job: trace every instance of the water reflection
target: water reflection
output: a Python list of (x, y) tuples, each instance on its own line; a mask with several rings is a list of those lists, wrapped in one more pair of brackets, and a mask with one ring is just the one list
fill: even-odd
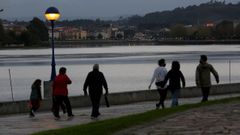
[[(74, 83), (69, 88), (69, 95), (78, 95), (83, 94), (82, 88), (84, 80), (88, 72), (92, 69), (92, 65), (96, 63), (100, 63), (100, 69), (105, 75), (109, 85), (109, 91), (114, 92), (138, 90), (145, 90), (149, 84), (150, 79), (157, 64), (157, 60), (160, 58), (165, 58), (167, 63), (167, 69), (170, 69), (172, 60), (179, 60), (181, 64), (181, 70), (185, 76), (187, 86), (195, 86), (195, 69), (198, 63), (200, 53), (201, 54), (207, 54), (209, 58), (209, 62), (213, 64), (220, 75), (220, 83), (229, 83), (229, 60), (231, 60), (231, 82), (239, 82), (240, 72), (238, 69), (240, 61), (239, 60), (240, 56), (238, 56), (240, 49), (238, 45), (225, 46), (213, 45), (208, 46), (139, 46), (129, 47), (125, 46), (93, 48), (60, 48), (56, 49), (57, 58), (56, 56), (57, 70), (58, 70), (60, 66), (64, 66), (68, 68), (68, 73)], [(1, 96), (0, 101), (12, 100), (11, 99), (10, 87), (9, 82), (8, 69), (11, 69), (13, 81), (13, 86), (14, 98), (18, 100), (29, 98), (31, 82), (37, 78), (44, 80), (49, 80), (51, 71), (50, 60), (51, 53), (50, 49), (39, 49), (37, 50), (0, 50), (0, 74)]]

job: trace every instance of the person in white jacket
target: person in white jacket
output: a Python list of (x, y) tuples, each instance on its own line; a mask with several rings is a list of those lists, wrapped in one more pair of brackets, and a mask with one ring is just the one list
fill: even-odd
[(163, 86), (163, 82), (168, 72), (165, 66), (166, 66), (165, 61), (165, 59), (161, 59), (158, 61), (158, 65), (159, 65), (154, 71), (154, 73), (151, 80), (150, 84), (148, 88), (151, 89), (151, 86), (154, 81), (160, 96), (159, 102), (156, 104), (156, 108), (159, 109), (160, 106), (160, 104), (163, 110), (165, 106), (164, 107), (164, 102), (166, 98), (167, 94), (167, 92), (166, 85)]

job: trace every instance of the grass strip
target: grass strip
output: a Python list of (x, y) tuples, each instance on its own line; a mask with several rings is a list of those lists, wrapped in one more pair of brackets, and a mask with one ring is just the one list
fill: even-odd
[(110, 135), (118, 131), (148, 122), (176, 113), (182, 112), (187, 110), (204, 106), (206, 106), (218, 104), (224, 104), (234, 102), (240, 102), (240, 97), (235, 97), (233, 98), (229, 98), (217, 100), (215, 100), (203, 103), (199, 103), (182, 105), (177, 107), (169, 108), (162, 110), (153, 110), (142, 113), (116, 118), (105, 120), (79, 125), (60, 129), (45, 131), (33, 134), (34, 135)]

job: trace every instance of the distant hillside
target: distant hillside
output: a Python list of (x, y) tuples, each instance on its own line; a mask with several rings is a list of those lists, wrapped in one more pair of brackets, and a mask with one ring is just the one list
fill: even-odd
[(212, 2), (205, 3), (198, 6), (194, 5), (195, 6), (189, 6), (185, 8), (177, 8), (171, 11), (155, 12), (147, 14), (143, 17), (139, 16), (133, 16), (128, 18), (127, 20), (128, 24), (133, 25), (143, 25), (146, 27), (155, 27), (159, 27), (170, 26), (168, 25), (179, 23), (189, 25), (189, 24), (193, 25), (198, 24), (203, 24), (209, 22), (209, 21), (214, 22), (224, 20), (239, 20), (240, 18), (240, 3), (236, 4), (234, 4), (222, 2), (210, 1)]

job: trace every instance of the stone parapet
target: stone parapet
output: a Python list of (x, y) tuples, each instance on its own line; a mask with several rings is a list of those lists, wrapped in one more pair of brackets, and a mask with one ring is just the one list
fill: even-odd
[[(127, 104), (136, 102), (151, 101), (158, 100), (159, 98), (158, 92), (155, 90), (138, 90), (140, 91), (135, 91), (116, 93), (109, 94), (108, 97), (110, 105), (116, 105)], [(8, 102), (4, 102), (0, 103), (0, 115), (14, 114), (19, 113), (24, 113), (29, 112), (28, 102), (29, 101), (26, 100), (22, 101)], [(237, 83), (233, 84), (224, 84), (216, 85), (212, 86), (211, 90), (210, 95), (218, 95), (236, 93), (240, 93), (240, 83)], [(85, 96), (72, 96), (74, 97), (70, 97), (70, 101), (73, 108), (90, 106), (91, 104), (89, 97)], [(188, 88), (183, 88), (181, 91), (181, 98), (197, 97), (201, 96), (201, 92), (200, 88), (194, 87), (186, 87)], [(39, 110), (40, 111), (51, 111), (52, 104), (52, 100), (50, 97), (49, 99), (45, 99), (41, 102), (41, 106)], [(100, 104), (104, 105), (105, 104), (104, 99), (103, 97)], [(170, 97), (170, 94), (168, 94), (168, 97)]]

